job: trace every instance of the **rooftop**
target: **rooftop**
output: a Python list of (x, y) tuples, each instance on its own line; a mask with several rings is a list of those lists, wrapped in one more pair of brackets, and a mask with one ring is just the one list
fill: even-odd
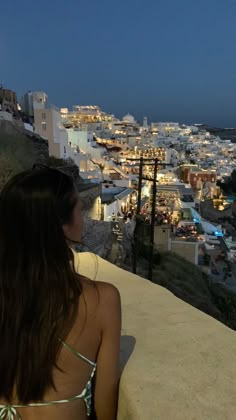
[(120, 200), (126, 197), (136, 190), (131, 188), (121, 187), (114, 187), (108, 188), (110, 187), (106, 188), (103, 188), (102, 190), (102, 194), (101, 199), (102, 203), (109, 203), (118, 199), (119, 200)]
[(180, 183), (178, 184), (160, 185), (159, 183), (157, 186), (157, 191), (177, 191), (182, 194), (185, 195), (185, 194), (190, 195), (194, 195), (194, 192), (192, 188), (187, 188), (185, 184)]

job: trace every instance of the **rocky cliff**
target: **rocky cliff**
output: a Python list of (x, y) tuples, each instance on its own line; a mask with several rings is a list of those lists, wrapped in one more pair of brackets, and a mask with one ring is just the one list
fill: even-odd
[(212, 201), (208, 200), (204, 201), (206, 202), (201, 202), (201, 207), (200, 211), (202, 217), (214, 223), (221, 224), (223, 228), (224, 227), (226, 228), (227, 232), (231, 235), (235, 235), (236, 233), (236, 202), (231, 203), (228, 207), (221, 211), (218, 210), (213, 207)]
[(83, 238), (84, 248), (90, 251), (94, 252), (105, 258), (110, 249), (112, 238), (111, 224), (98, 220), (100, 219), (99, 204), (99, 199), (101, 191), (101, 186), (84, 181), (79, 175), (79, 168), (71, 161), (66, 161), (62, 159), (57, 159), (53, 157), (49, 157), (47, 140), (46, 141), (33, 133), (27, 132), (19, 121), (14, 123), (0, 120), (0, 190), (7, 181), (17, 173), (31, 168), (34, 163), (38, 163), (45, 164), (51, 167), (55, 167), (72, 176), (77, 186), (84, 208), (84, 229)]

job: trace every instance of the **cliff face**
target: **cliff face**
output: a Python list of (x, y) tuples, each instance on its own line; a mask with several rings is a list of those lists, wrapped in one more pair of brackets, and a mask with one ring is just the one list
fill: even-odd
[[(234, 330), (236, 330), (236, 293), (224, 287), (224, 285), (215, 283), (195, 265), (187, 261), (176, 254), (170, 252), (154, 253), (153, 264), (153, 283), (161, 286), (173, 293), (176, 297), (214, 318)], [(136, 257), (137, 267), (137, 274), (144, 278), (148, 278), (148, 271), (149, 267), (148, 258), (148, 251), (144, 253), (142, 247), (142, 255), (140, 254)], [(129, 271), (132, 271), (131, 264), (126, 266), (120, 258), (115, 258), (116, 265)]]
[(154, 282), (170, 290), (174, 295), (193, 306), (218, 320), (236, 331), (236, 294), (220, 284), (213, 281), (197, 267), (173, 253), (166, 253), (161, 255), (159, 264), (155, 265), (153, 273)]
[[(196, 266), (182, 258), (176, 254), (169, 252), (165, 252), (154, 255), (153, 274), (153, 282), (164, 287), (173, 293), (177, 297), (213, 317), (223, 322), (223, 317), (221, 311), (214, 302), (209, 285), (208, 277)], [(138, 264), (138, 274), (146, 277), (148, 272), (148, 264), (147, 260), (137, 258)]]
[(34, 154), (32, 141), (26, 137), (22, 134), (18, 133), (10, 123), (6, 124), (2, 124), (6, 122), (1, 120), (0, 131), (0, 191), (3, 186), (8, 180), (10, 178), (17, 173), (31, 167), (33, 163), (34, 159)]
[(78, 167), (72, 162), (61, 159), (57, 159), (53, 157), (49, 157), (47, 141), (31, 133), (26, 132), (20, 122), (16, 124), (6, 121), (0, 120), (0, 190), (11, 177), (20, 172), (31, 168), (34, 163), (40, 163), (45, 164), (51, 167), (58, 167), (64, 172), (73, 177), (78, 189), (84, 208), (84, 229), (83, 238), (84, 248), (105, 258), (111, 247), (112, 237), (111, 224), (106, 222), (100, 221), (99, 200), (101, 189), (100, 185), (93, 184), (84, 182), (80, 177)]
[(236, 331), (236, 293), (224, 287), (222, 284), (218, 283), (211, 283), (209, 288), (211, 293), (212, 300), (222, 315), (221, 320), (223, 323)]
[[(48, 160), (49, 156), (48, 149), (48, 142), (40, 137), (34, 133), (29, 132), (25, 130), (23, 124), (20, 122), (13, 123), (8, 121), (0, 120), (0, 146), (2, 151), (2, 145), (4, 141), (13, 146), (19, 151), (19, 142), (21, 142), (21, 150), (24, 150), (26, 152), (24, 154), (25, 158), (31, 158), (32, 161), (40, 163), (44, 163)], [(23, 161), (24, 165), (27, 164), (24, 159)]]
[(221, 211), (214, 208), (212, 202), (213, 201), (208, 200), (210, 201), (201, 202), (201, 213), (203, 217), (212, 221), (213, 222), (218, 222), (218, 220), (223, 220), (224, 218), (228, 218), (235, 217), (236, 215), (236, 204), (235, 202), (231, 203), (228, 207)]
[(227, 229), (227, 232), (231, 235), (235, 235), (236, 233), (236, 202), (231, 203), (228, 207), (221, 211), (218, 210), (214, 208), (212, 203), (210, 200), (201, 203), (201, 216), (206, 219), (210, 221), (215, 223), (220, 224)]
[(0, 120), (0, 190), (7, 181), (10, 178), (17, 173), (31, 168), (34, 163), (46, 163), (48, 156), (48, 146), (46, 141), (26, 132), (21, 126), (4, 120)]

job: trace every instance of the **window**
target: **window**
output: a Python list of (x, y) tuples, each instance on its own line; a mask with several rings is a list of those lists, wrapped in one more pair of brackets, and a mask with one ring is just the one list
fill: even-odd
[(46, 114), (44, 113), (42, 113), (42, 120), (46, 120)]
[(46, 128), (46, 122), (42, 122), (42, 130), (45, 131), (46, 131), (47, 126)]

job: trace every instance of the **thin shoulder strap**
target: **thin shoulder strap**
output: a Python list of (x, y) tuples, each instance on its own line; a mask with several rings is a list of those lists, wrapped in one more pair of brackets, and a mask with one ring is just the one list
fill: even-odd
[(68, 344), (60, 339), (61, 342), (64, 347), (68, 349), (71, 353), (79, 357), (83, 360), (89, 364), (94, 367), (95, 366), (97, 365), (95, 364), (97, 363), (93, 362), (74, 349)]

